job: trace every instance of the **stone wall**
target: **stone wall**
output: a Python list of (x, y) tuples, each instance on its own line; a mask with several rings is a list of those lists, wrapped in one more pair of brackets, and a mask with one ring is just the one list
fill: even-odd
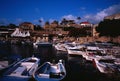
[(105, 42), (112, 41), (110, 42), (120, 43), (120, 36), (118, 37), (113, 38), (111, 37), (99, 37), (95, 38), (93, 37), (80, 37), (76, 38), (72, 37), (66, 37), (62, 40), (67, 41), (73, 41), (81, 43), (93, 42), (98, 41)]

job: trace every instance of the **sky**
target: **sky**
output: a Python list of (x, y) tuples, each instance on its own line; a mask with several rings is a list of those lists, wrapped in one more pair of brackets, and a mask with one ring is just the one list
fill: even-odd
[[(89, 21), (89, 22), (94, 24), (98, 23), (103, 20), (104, 17), (110, 15), (118, 13), (120, 13), (120, 0), (0, 0), (0, 25), (7, 25), (11, 23), (18, 25), (23, 22), (30, 22), (34, 24), (40, 24), (39, 20), (42, 20), (41, 26), (42, 25), (47, 21), (51, 22), (55, 20), (59, 21), (59, 22), (64, 18), (68, 19), (69, 20), (75, 20), (76, 24), (77, 23), (85, 21)], [(77, 17), (81, 17), (81, 20), (79, 21), (78, 22)]]

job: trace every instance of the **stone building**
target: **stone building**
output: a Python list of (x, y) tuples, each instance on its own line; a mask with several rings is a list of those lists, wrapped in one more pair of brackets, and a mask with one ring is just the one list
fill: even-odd
[(20, 24), (19, 27), (21, 30), (25, 30), (34, 31), (34, 25), (32, 23), (28, 22), (24, 22)]
[(79, 24), (83, 27), (92, 27), (92, 24), (90, 22), (86, 21), (87, 22), (82, 22)]
[(93, 37), (98, 37), (99, 35), (100, 34), (96, 31), (96, 27), (98, 27), (98, 24), (94, 24), (96, 25), (93, 25), (93, 30), (92, 31)]

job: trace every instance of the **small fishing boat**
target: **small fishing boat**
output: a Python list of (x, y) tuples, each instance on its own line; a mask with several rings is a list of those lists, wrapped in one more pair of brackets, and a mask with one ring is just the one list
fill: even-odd
[(93, 59), (93, 63), (96, 68), (102, 73), (119, 73), (120, 71), (120, 66), (116, 61), (116, 59), (108, 58), (104, 59), (103, 58), (99, 59)]
[(69, 55), (81, 55), (82, 57), (83, 51), (82, 47), (81, 49), (75, 48), (73, 49), (67, 49)]
[(62, 62), (62, 59), (61, 61), (60, 59), (58, 63), (54, 63), (46, 62), (39, 67), (33, 75), (34, 78), (38, 81), (59, 81), (63, 79), (66, 75), (66, 71), (64, 66)]
[(2, 79), (5, 81), (7, 81), (7, 79), (10, 80), (15, 80), (15, 81), (19, 79), (21, 81), (25, 80), (29, 80), (32, 76), (33, 72), (36, 71), (36, 70), (38, 67), (40, 61), (41, 60), (35, 57), (28, 57), (30, 58), (26, 58), (24, 59), (19, 61), (11, 67), (4, 72), (3, 75)]
[(67, 51), (64, 45), (65, 44), (59, 43), (55, 45), (54, 46), (57, 51)]
[(8, 61), (0, 61), (0, 70), (5, 69), (7, 66), (8, 68), (9, 63), (8, 65)]
[(40, 46), (46, 46), (44, 47), (48, 46), (52, 46), (52, 43), (48, 42), (42, 42), (38, 41), (34, 43), (33, 42), (33, 46), (37, 48)]

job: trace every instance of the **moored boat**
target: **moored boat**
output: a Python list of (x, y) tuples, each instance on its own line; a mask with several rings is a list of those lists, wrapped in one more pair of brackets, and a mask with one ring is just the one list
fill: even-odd
[(59, 81), (63, 79), (66, 75), (66, 71), (64, 66), (62, 62), (62, 60), (58, 60), (60, 61), (58, 63), (54, 63), (46, 62), (39, 67), (33, 75), (33, 77), (36, 79), (34, 80), (41, 81)]
[(42, 42), (38, 41), (38, 42), (33, 43), (33, 46), (37, 48), (37, 47), (42, 46), (52, 46), (52, 43), (48, 42)]
[(65, 47), (65, 44), (59, 43), (55, 45), (54, 46), (57, 51), (67, 51)]
[(30, 58), (26, 58), (24, 59), (19, 61), (11, 67), (4, 72), (3, 75), (2, 79), (3, 81), (7, 81), (7, 79), (10, 80), (18, 80), (19, 79), (21, 81), (25, 80), (29, 80), (32, 76), (33, 72), (36, 71), (36, 70), (38, 67), (40, 61), (41, 60), (35, 57), (28, 57)]
[(116, 59), (108, 58), (103, 58), (99, 59), (93, 59), (94, 66), (102, 73), (120, 73), (120, 65), (118, 64), (116, 64)]
[(7, 66), (8, 68), (9, 63), (8, 65), (8, 61), (0, 61), (0, 70), (5, 69)]
[(69, 55), (82, 55), (83, 53), (83, 49), (82, 48), (80, 49), (76, 48), (78, 49), (67, 49)]

